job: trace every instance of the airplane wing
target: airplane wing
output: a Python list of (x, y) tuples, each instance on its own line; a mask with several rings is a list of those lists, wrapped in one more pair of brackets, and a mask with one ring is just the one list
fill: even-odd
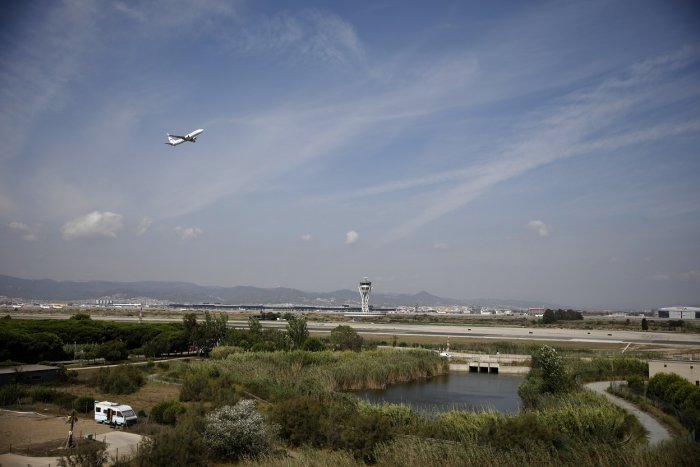
[(175, 135), (171, 134), (168, 134), (168, 136), (175, 138), (177, 138), (185, 140), (187, 138), (184, 136)]

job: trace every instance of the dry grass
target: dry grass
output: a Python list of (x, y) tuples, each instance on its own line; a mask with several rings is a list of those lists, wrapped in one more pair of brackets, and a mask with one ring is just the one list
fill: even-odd
[(147, 414), (157, 403), (167, 400), (178, 399), (179, 395), (179, 386), (167, 384), (152, 381), (148, 381), (145, 385), (136, 392), (132, 394), (115, 395), (101, 392), (98, 388), (82, 384), (69, 386), (56, 389), (65, 391), (77, 396), (91, 396), (97, 401), (109, 400), (129, 405), (137, 412), (144, 410)]

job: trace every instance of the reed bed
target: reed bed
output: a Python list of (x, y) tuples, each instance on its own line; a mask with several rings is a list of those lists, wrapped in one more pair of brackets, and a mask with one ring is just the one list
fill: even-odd
[(377, 448), (377, 466), (413, 465), (438, 465), (446, 467), (469, 466), (550, 466), (554, 465), (583, 467), (607, 465), (621, 465), (633, 467), (673, 467), (696, 466), (700, 455), (700, 445), (685, 441), (675, 441), (656, 447), (640, 445), (623, 446), (602, 444), (591, 444), (584, 441), (576, 442), (575, 449), (564, 451), (555, 449), (533, 440), (527, 450), (508, 450), (496, 449), (491, 446), (457, 444), (414, 438), (400, 438)]
[(171, 375), (183, 380), (181, 400), (219, 401), (223, 398), (217, 392), (236, 390), (243, 391), (265, 400), (280, 400), (294, 394), (317, 395), (334, 391), (385, 388), (388, 384), (430, 377), (448, 372), (448, 363), (433, 352), (414, 350), (402, 352), (391, 350), (377, 350), (362, 352), (305, 352), (301, 351), (285, 352), (230, 353), (224, 360), (211, 360), (173, 368)]

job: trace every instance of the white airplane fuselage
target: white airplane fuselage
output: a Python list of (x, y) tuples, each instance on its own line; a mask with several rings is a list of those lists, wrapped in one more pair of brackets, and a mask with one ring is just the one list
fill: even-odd
[(197, 129), (183, 136), (173, 135), (166, 133), (168, 137), (168, 142), (164, 143), (172, 146), (176, 146), (185, 142), (196, 142), (197, 137), (205, 130), (201, 129)]

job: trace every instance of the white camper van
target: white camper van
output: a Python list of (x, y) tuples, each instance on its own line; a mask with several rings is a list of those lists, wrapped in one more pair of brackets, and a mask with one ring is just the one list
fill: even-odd
[(132, 425), (137, 423), (137, 416), (131, 406), (116, 403), (114, 402), (104, 401), (102, 402), (95, 402), (94, 411), (94, 417), (96, 422), (113, 425), (127, 426)]

